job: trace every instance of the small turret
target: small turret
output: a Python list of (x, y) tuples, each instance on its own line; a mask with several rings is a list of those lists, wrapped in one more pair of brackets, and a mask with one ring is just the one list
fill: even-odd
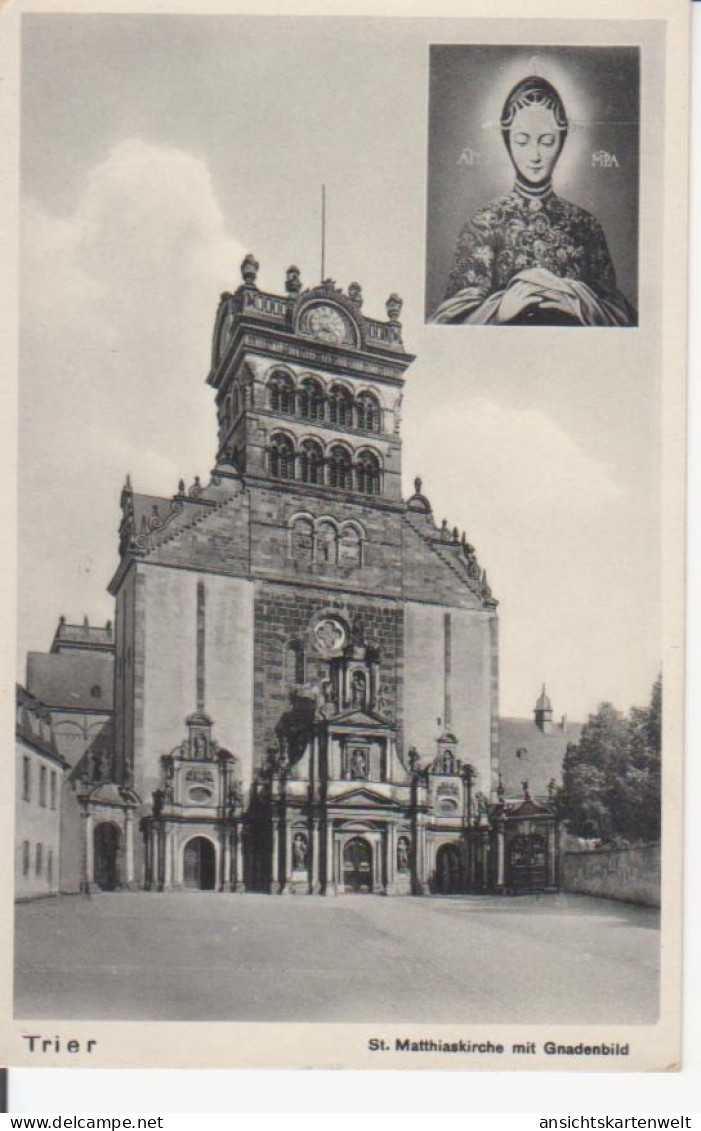
[(553, 732), (553, 711), (551, 702), (546, 693), (545, 685), (543, 683), (541, 693), (536, 703), (534, 714), (535, 718), (535, 722), (538, 727), (544, 734)]

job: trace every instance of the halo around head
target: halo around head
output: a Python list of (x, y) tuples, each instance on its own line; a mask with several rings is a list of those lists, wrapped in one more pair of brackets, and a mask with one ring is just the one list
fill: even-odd
[(499, 125), (506, 140), (517, 111), (529, 107), (536, 107), (550, 110), (553, 114), (556, 126), (561, 135), (562, 143), (568, 130), (568, 121), (563, 101), (555, 87), (541, 76), (531, 75), (518, 82), (509, 93), (504, 104)]

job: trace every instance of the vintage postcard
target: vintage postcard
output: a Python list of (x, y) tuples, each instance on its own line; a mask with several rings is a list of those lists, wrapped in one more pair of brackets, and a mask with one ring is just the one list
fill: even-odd
[(6, 395), (8, 574), (3, 725), (14, 776), (0, 800), (5, 859), (0, 1062), (26, 1066), (673, 1070), (681, 1064), (681, 1012), (686, 174), (688, 5), (674, 0), (580, 4), (504, 4), (492, 19), (476, 3), (308, 6), (52, 5), (10, 4), (0, 22), (8, 150), (18, 162), (3, 181), (9, 223), (10, 329), (4, 346), (16, 381)]

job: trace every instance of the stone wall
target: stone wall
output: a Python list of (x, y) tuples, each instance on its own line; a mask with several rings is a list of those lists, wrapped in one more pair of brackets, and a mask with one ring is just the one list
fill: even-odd
[(366, 641), (380, 652), (379, 691), (383, 712), (397, 723), (400, 742), (403, 711), (401, 669), (403, 654), (403, 616), (400, 602), (383, 601), (337, 591), (334, 595), (309, 589), (258, 582), (255, 603), (255, 636), (254, 747), (257, 764), (263, 764), (267, 750), (275, 741), (275, 729), (282, 715), (289, 707), (289, 693), (295, 682), (294, 672), (285, 669), (285, 649), (290, 642), (299, 642), (304, 652), (305, 683), (318, 684), (329, 676), (329, 664), (315, 649), (309, 631), (313, 616), (324, 611), (339, 615), (349, 626), (359, 625)]
[(578, 852), (566, 852), (563, 857), (562, 874), (562, 886), (565, 891), (583, 893), (656, 907), (660, 907), (660, 844), (648, 844), (628, 848), (606, 849)]
[(197, 706), (196, 677), (196, 618), (198, 581), (203, 581), (205, 596), (205, 708), (213, 722), (213, 738), (239, 759), (245, 786), (250, 782), (252, 741), (253, 641), (253, 583), (238, 578), (139, 564), (144, 587), (141, 623), (143, 630), (142, 678), (137, 667), (135, 699), (143, 701), (143, 723), (135, 738), (135, 788), (145, 805), (150, 802), (152, 791), (161, 785), (161, 756), (168, 753), (186, 737), (186, 718)]
[(444, 649), (445, 645), (445, 617), (450, 617), (451, 663), (450, 685), (451, 717), (450, 729), (458, 738), (457, 756), (475, 766), (479, 775), (476, 788), (490, 795), (490, 766), (492, 719), (492, 649), (494, 645), (491, 630), (492, 616), (483, 612), (447, 608), (441, 605), (405, 602), (405, 644), (404, 667), (405, 689), (405, 745), (416, 747), (425, 765), (436, 753), (436, 740), (444, 726), (443, 720), (445, 703)]
[[(251, 572), (253, 576), (288, 582), (303, 586), (309, 584), (334, 591), (356, 591), (385, 596), (400, 596), (402, 571), (401, 542), (401, 513), (380, 499), (374, 503), (348, 493), (332, 493), (317, 489), (306, 490), (299, 484), (284, 482), (270, 488), (258, 487), (251, 489)], [(342, 529), (344, 523), (352, 523), (362, 535), (362, 556), (360, 564), (344, 561), (342, 553), (331, 552), (324, 561), (318, 548), (305, 554), (299, 553), (293, 545), (291, 530), (296, 517), (307, 516), (316, 526)]]

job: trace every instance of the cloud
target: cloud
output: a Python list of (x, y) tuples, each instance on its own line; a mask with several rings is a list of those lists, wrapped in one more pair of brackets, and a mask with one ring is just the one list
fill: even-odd
[[(23, 207), (20, 357), (20, 554), (29, 618), (22, 635), (35, 635), (31, 646), (39, 648), (50, 630), (56, 607), (72, 616), (105, 605), (104, 589), (115, 562), (119, 485), (129, 470), (138, 490), (172, 493), (180, 476), (208, 473), (216, 443), (213, 399), (204, 389), (214, 316), (221, 290), (235, 287), (244, 247), (226, 228), (206, 162), (192, 154), (130, 138), (119, 143), (89, 172), (72, 214), (56, 217), (29, 199)], [(84, 553), (94, 564), (88, 584), (79, 580), (75, 554)], [(44, 563), (47, 536), (52, 543), (51, 567)]]
[(586, 454), (554, 420), (538, 409), (509, 407), (485, 396), (462, 399), (452, 397), (450, 405), (440, 404), (419, 418), (408, 414), (405, 438), (414, 466), (430, 468), (432, 479), (441, 484), (446, 500), (462, 517), (461, 521), (484, 514), (492, 526), (496, 509), (510, 525), (522, 521), (530, 525), (569, 523), (575, 497), (579, 519), (620, 501), (624, 494), (608, 466)]
[[(486, 396), (454, 395), (447, 406), (435, 397), (433, 407), (411, 406), (403, 437), (412, 466), (423, 473), (423, 489), (432, 502), (436, 519), (466, 529), (500, 603), (502, 683), (505, 713), (528, 713), (543, 678), (556, 695), (558, 709), (579, 715), (596, 706), (595, 695), (612, 698), (623, 707), (646, 693), (659, 663), (658, 622), (653, 607), (641, 622), (640, 614), (656, 584), (655, 535), (650, 523), (641, 525), (611, 466), (589, 456), (558, 423), (541, 410), (508, 406)], [(627, 650), (634, 639), (639, 643), (633, 655)]]

